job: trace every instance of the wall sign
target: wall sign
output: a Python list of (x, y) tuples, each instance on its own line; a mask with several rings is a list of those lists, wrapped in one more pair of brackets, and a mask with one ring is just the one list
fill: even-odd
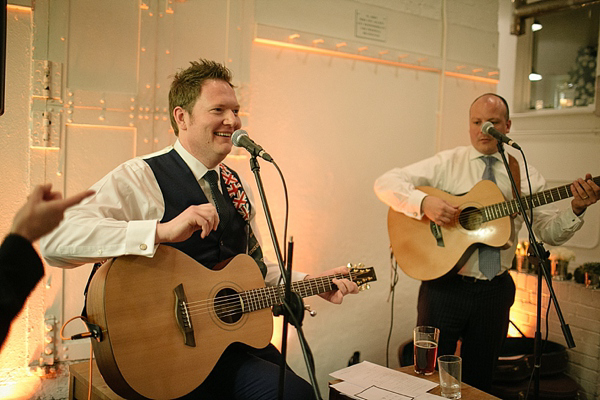
[(358, 10), (357, 9), (355, 17), (355, 33), (356, 37), (365, 38), (380, 41), (386, 41), (387, 17), (378, 15), (371, 13), (365, 13)]

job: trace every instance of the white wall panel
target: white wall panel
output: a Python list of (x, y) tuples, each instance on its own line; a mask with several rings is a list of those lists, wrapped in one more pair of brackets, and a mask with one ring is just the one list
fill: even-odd
[(107, 0), (100, 2), (92, 0), (79, 0), (70, 2), (69, 26), (68, 79), (67, 83), (69, 88), (97, 91), (107, 91), (136, 94), (137, 90), (139, 33), (140, 29), (140, 10), (138, 1), (128, 0)]

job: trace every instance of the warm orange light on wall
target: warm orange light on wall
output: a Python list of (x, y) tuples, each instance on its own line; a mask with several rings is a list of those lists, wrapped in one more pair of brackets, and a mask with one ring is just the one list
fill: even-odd
[(40, 384), (40, 378), (36, 376), (20, 376), (13, 379), (4, 381), (0, 385), (0, 399), (28, 399), (33, 398)]
[(493, 68), (481, 66), (465, 65), (450, 61), (443, 62), (442, 58), (424, 54), (416, 54), (408, 52), (401, 52), (397, 50), (374, 45), (355, 42), (353, 43), (337, 38), (327, 37), (313, 33), (291, 31), (286, 29), (258, 24), (255, 36), (254, 43), (327, 56), (361, 61), (442, 74), (446, 76), (492, 84), (498, 84), (499, 72)]
[(398, 62), (382, 59), (374, 58), (357, 54), (343, 53), (321, 48), (304, 46), (292, 43), (287, 43), (268, 39), (256, 38), (255, 37), (254, 42), (260, 44), (285, 48), (293, 50), (301, 51), (342, 58), (371, 62), (400, 67), (433, 72), (439, 72), (438, 69)]

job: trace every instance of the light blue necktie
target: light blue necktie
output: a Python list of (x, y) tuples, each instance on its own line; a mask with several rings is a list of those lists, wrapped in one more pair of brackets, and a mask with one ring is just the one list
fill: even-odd
[[(500, 249), (481, 244), (479, 248), (479, 268), (483, 275), (487, 277), (490, 280), (496, 276), (500, 270), (501, 266)], [(497, 159), (491, 156), (484, 156), (480, 158), (486, 163), (482, 178), (484, 180), (490, 180), (495, 183), (496, 182), (493, 170), (493, 166)]]

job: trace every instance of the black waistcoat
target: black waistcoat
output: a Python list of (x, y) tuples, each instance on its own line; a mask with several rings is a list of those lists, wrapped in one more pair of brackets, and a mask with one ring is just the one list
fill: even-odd
[[(174, 218), (190, 206), (209, 202), (192, 172), (180, 156), (174, 149), (164, 154), (143, 160), (151, 167), (162, 193), (165, 206), (164, 216), (160, 222), (167, 222)], [(165, 243), (182, 251), (206, 267), (213, 268), (217, 263), (247, 251), (247, 244), (246, 222), (235, 208), (232, 201), (225, 191), (224, 196), (227, 204), (229, 216), (226, 226), (219, 225), (218, 229), (211, 232), (204, 240), (200, 236), (200, 231), (196, 231), (188, 240), (178, 243)], [(221, 187), (225, 190), (225, 185), (221, 178)]]

